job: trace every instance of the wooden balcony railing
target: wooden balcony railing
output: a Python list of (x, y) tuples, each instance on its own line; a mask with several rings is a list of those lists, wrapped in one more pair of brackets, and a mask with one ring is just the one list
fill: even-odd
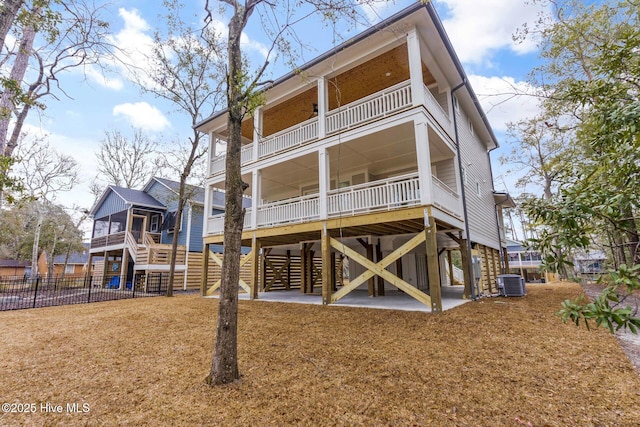
[(119, 245), (124, 245), (126, 232), (119, 232), (104, 236), (93, 238), (91, 241), (91, 249)]
[[(171, 258), (171, 245), (161, 244), (157, 243), (159, 240), (159, 234), (146, 232), (144, 234), (144, 244), (137, 243), (133, 234), (129, 232), (120, 232), (117, 233), (92, 239), (91, 248), (95, 248), (106, 247), (116, 245), (122, 245), (123, 248), (128, 249), (131, 255), (135, 260), (136, 264), (143, 265), (148, 265), (152, 264), (161, 265), (169, 265)], [(180, 245), (177, 250), (176, 257), (176, 264), (181, 265), (186, 263), (186, 246)]]

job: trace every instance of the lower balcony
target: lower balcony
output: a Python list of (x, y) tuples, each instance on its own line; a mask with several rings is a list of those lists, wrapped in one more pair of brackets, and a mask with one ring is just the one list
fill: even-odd
[[(334, 218), (372, 212), (389, 211), (421, 205), (421, 197), (418, 174), (414, 173), (328, 191), (326, 199), (327, 211), (327, 218)], [(265, 228), (283, 225), (315, 221), (321, 219), (321, 211), (320, 207), (321, 199), (320, 194), (312, 194), (264, 204), (253, 208), (247, 209), (244, 222), (244, 230), (252, 230), (252, 209), (257, 209), (256, 229)], [(459, 195), (436, 177), (432, 176), (431, 192), (433, 205), (445, 212), (459, 218), (461, 217), (461, 205)], [(218, 235), (224, 232), (224, 213), (207, 218), (206, 235)]]

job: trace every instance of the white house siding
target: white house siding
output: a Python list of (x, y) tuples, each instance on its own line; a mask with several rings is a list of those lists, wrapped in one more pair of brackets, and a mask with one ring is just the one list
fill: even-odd
[(453, 163), (456, 159), (446, 159), (448, 160), (439, 161), (432, 165), (432, 173), (441, 181), (452, 189), (456, 191), (456, 183), (458, 180), (456, 176), (456, 169)]
[[(461, 154), (462, 166), (465, 171), (465, 192), (471, 241), (496, 249), (500, 248), (497, 227), (490, 162), (486, 146), (475, 136), (471, 134), (468, 116), (460, 108), (457, 120), (459, 141), (461, 145)], [(477, 191), (477, 183), (480, 188), (480, 196)]]

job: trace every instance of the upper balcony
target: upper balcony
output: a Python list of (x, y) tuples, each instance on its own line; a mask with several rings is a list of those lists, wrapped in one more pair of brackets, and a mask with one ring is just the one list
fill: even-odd
[[(276, 103), (269, 103), (257, 112), (256, 118), (248, 118), (243, 123), (242, 129), (243, 145), (241, 153), (241, 165), (245, 166), (257, 161), (360, 127), (368, 125), (414, 107), (421, 106), (427, 111), (431, 119), (431, 126), (438, 129), (453, 142), (454, 136), (448, 87), (439, 86), (427, 66), (422, 62), (416, 79), (411, 77), (407, 44), (402, 44), (359, 65), (335, 75), (330, 75), (315, 82), (307, 82), (300, 91)], [(226, 131), (213, 132), (212, 149), (210, 153), (209, 176), (218, 176), (225, 172), (225, 155), (215, 156), (215, 147), (226, 140)]]

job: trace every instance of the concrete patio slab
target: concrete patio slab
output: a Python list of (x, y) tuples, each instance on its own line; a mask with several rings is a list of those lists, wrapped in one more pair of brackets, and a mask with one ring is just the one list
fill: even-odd
[[(395, 290), (387, 290), (385, 296), (369, 297), (366, 290), (355, 290), (348, 294), (337, 302), (330, 305), (337, 307), (354, 307), (410, 311), (431, 312), (431, 309), (405, 293)], [(321, 294), (317, 293), (313, 294), (302, 294), (299, 289), (287, 291), (278, 291), (260, 292), (256, 301), (292, 303), (322, 305), (322, 300)], [(462, 298), (463, 290), (463, 286), (444, 286), (442, 289), (442, 299), (443, 311), (462, 305), (471, 300)], [(243, 293), (238, 298), (242, 300), (248, 300), (250, 295)], [(211, 297), (217, 297), (216, 294)]]

